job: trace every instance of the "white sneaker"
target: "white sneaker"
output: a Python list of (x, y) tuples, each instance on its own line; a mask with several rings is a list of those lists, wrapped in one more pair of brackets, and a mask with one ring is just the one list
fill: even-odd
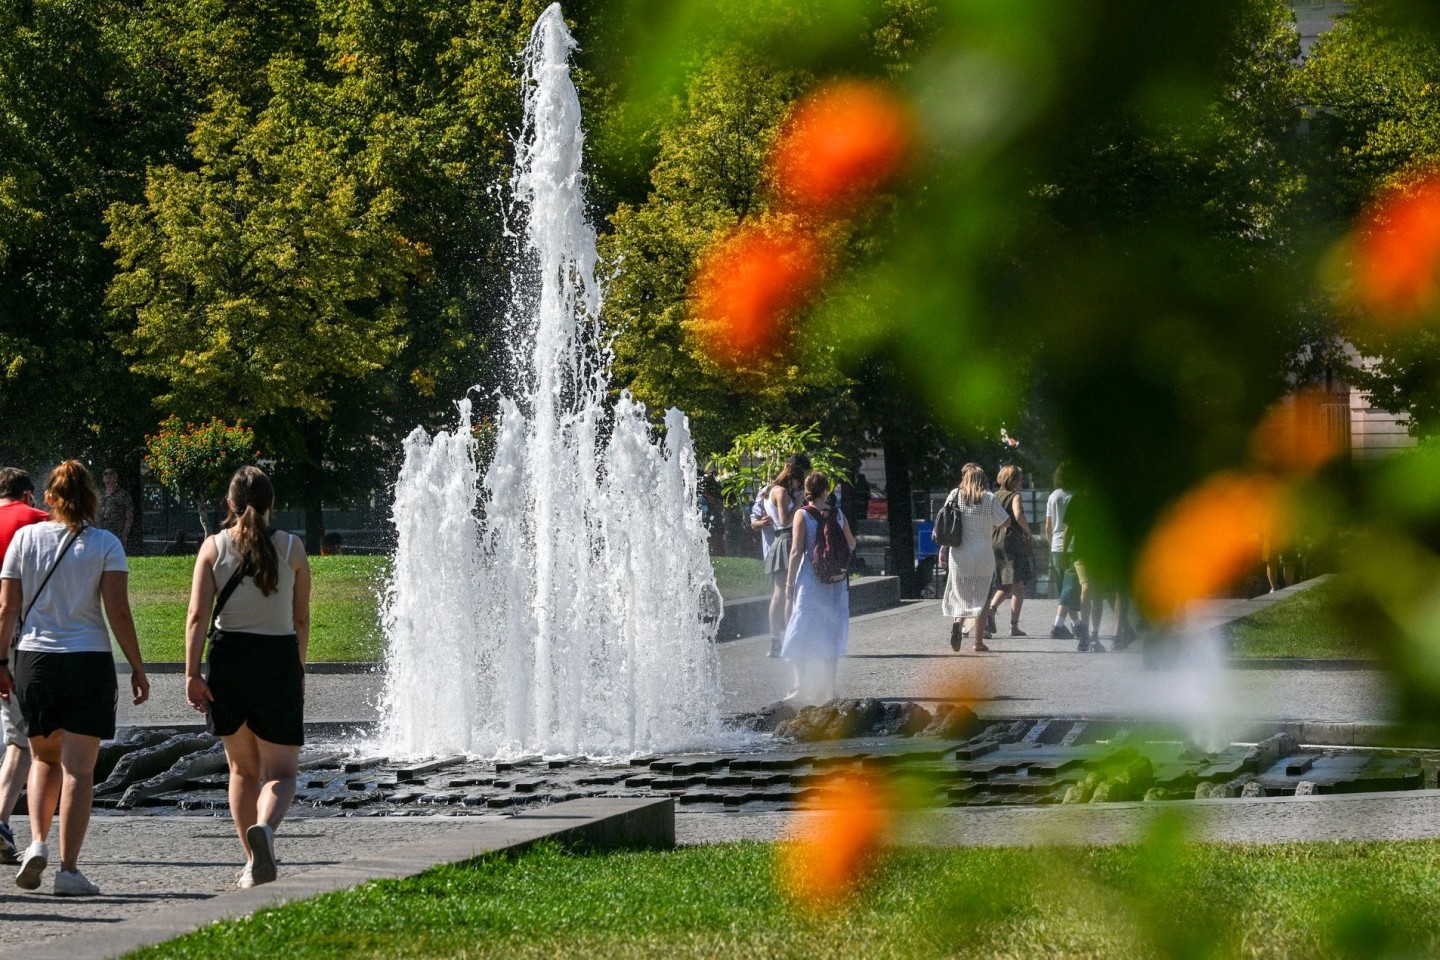
[(246, 830), (246, 838), (251, 850), (252, 858), (250, 866), (254, 886), (275, 881), (277, 874), (277, 863), (274, 851), (274, 833), (270, 825), (261, 823), (252, 826)]
[(35, 841), (27, 849), (19, 870), (16, 875), (16, 885), (22, 889), (29, 890), (39, 889), (43, 872), (48, 865), (48, 849), (45, 841)]
[(248, 862), (237, 876), (237, 887), (240, 889), (248, 889), (255, 886), (255, 881), (252, 869), (252, 863)]
[(53, 892), (57, 896), (95, 896), (100, 894), (100, 889), (79, 871), (68, 871), (60, 870), (55, 876)]

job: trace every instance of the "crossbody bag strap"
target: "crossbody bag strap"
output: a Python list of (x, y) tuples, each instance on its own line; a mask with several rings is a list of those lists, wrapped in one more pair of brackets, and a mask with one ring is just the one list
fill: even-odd
[(226, 604), (245, 577), (250, 571), (247, 564), (243, 563), (229, 579), (220, 592), (213, 608), (207, 637), (213, 639), (216, 629), (218, 618)]
[(41, 581), (40, 585), (26, 607), (16, 627), (12, 641), (12, 645), (17, 644), (23, 632), (23, 627), (33, 609), (55, 571), (87, 525), (82, 523), (80, 529), (71, 535), (63, 544), (61, 550)]

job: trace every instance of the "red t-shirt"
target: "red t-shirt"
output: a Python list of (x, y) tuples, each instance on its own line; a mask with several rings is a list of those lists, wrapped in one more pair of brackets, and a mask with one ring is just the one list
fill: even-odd
[(22, 527), (50, 519), (49, 514), (34, 508), (20, 501), (16, 501), (0, 506), (0, 560), (2, 560), (16, 532)]

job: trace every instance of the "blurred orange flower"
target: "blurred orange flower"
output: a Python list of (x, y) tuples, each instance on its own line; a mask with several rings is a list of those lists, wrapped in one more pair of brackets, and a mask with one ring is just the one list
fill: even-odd
[[(1250, 441), (1250, 454), (1259, 463), (1277, 472), (1302, 475), (1312, 473), (1342, 452), (1341, 437), (1330, 427), (1329, 410), (1333, 403), (1332, 395), (1316, 390), (1305, 390), (1279, 401), (1268, 410), (1252, 434)], [(1342, 410), (1348, 416), (1348, 404)]]
[(773, 149), (770, 163), (772, 176), (783, 198), (805, 210), (828, 210), (843, 207), (880, 187), (900, 170), (911, 141), (911, 121), (905, 105), (882, 85), (867, 81), (845, 80), (826, 85), (803, 99), (792, 112)]
[(1150, 615), (1160, 619), (1176, 619), (1190, 601), (1210, 597), (1258, 562), (1263, 549), (1278, 549), (1288, 536), (1284, 485), (1276, 478), (1255, 474), (1222, 473), (1214, 475), (1181, 497), (1158, 522), (1141, 552), (1135, 575), (1135, 593)]
[(1437, 303), (1437, 272), (1440, 268), (1440, 176), (1432, 176), (1416, 184), (1393, 191), (1378, 200), (1362, 218), (1357, 232), (1356, 263), (1357, 292), (1362, 305), (1378, 320), (1393, 324), (1412, 323)]
[(819, 796), (805, 805), (797, 821), (804, 831), (795, 839), (780, 845), (778, 868), (781, 889), (798, 902), (817, 909), (834, 905), (856, 888), (890, 840), (895, 802), (885, 782), (870, 774), (849, 772), (828, 777), (821, 783)]
[(712, 356), (723, 361), (740, 361), (775, 347), (787, 328), (786, 319), (812, 294), (824, 274), (820, 246), (807, 231), (786, 222), (746, 223), (717, 242), (701, 257), (693, 285), (701, 332)]

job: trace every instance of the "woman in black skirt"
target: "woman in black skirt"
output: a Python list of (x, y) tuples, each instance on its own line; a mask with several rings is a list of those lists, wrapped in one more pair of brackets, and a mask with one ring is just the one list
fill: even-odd
[[(244, 889), (276, 878), (275, 833), (294, 799), (299, 751), (303, 741), (304, 672), (309, 634), (310, 568), (300, 539), (268, 527), (275, 494), (267, 474), (255, 467), (244, 467), (233, 476), (228, 493), (226, 528), (202, 543), (193, 576), (186, 637), (186, 697), (193, 708), (206, 713), (208, 726), (223, 740), (229, 764), (229, 808), (248, 860), (237, 882)], [(200, 670), (202, 648), (212, 619), (215, 627), (210, 646), (208, 678)]]

